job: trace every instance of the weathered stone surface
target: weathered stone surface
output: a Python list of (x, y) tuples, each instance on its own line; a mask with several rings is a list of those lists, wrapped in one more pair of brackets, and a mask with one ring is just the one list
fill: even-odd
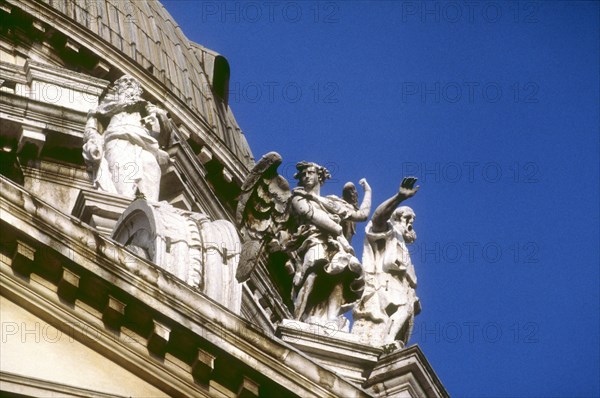
[(336, 322), (322, 325), (309, 324), (295, 320), (286, 319), (278, 326), (276, 333), (281, 339), (309, 355), (324, 366), (356, 383), (360, 384), (365, 381), (369, 371), (374, 367), (382, 350), (360, 342), (359, 337), (338, 329)]
[(414, 317), (421, 309), (415, 291), (417, 280), (413, 265), (406, 245), (414, 242), (416, 234), (413, 228), (415, 214), (408, 206), (397, 207), (401, 202), (413, 196), (419, 188), (414, 186), (416, 178), (405, 178), (398, 193), (378, 207), (367, 227), (363, 252), (363, 262), (365, 282), (365, 288), (362, 298), (353, 311), (354, 321), (352, 333), (358, 335), (363, 342), (378, 346), (397, 344), (401, 347), (405, 346), (410, 336)]
[(102, 318), (105, 324), (114, 329), (119, 330), (123, 322), (125, 311), (126, 304), (114, 297), (109, 294), (108, 301), (106, 307), (103, 312), (103, 316)]
[(78, 195), (71, 214), (82, 221), (95, 228), (100, 232), (106, 235), (110, 236), (118, 219), (131, 203), (131, 199), (107, 193), (89, 190), (81, 190)]
[(35, 249), (30, 246), (24, 242), (18, 240), (16, 243), (16, 249), (13, 256), (12, 263), (12, 268), (17, 272), (23, 275), (27, 276), (31, 273), (33, 261), (35, 260)]
[(271, 152), (263, 157), (251, 172), (242, 187), (242, 194), (238, 204), (237, 217), (244, 243), (237, 280), (246, 281), (263, 253), (280, 253), (287, 257), (284, 267), (289, 274), (290, 295), (293, 302), (294, 319), (310, 323), (321, 324), (333, 322), (340, 328), (347, 328), (347, 320), (342, 316), (360, 296), (363, 286), (361, 266), (344, 234), (343, 222), (353, 223), (366, 220), (371, 206), (371, 190), (365, 179), (359, 181), (366, 193), (360, 206), (333, 195), (325, 197), (320, 195), (320, 187), (330, 176), (327, 169), (315, 163), (301, 162), (297, 164), (298, 187), (290, 191), (288, 182), (276, 172), (282, 158), (277, 153)]
[[(253, 325), (144, 259), (129, 253), (121, 246), (67, 215), (63, 214), (0, 176), (0, 222), (5, 230), (18, 230), (28, 242), (35, 242), (30, 248), (71, 261), (84, 274), (79, 290), (80, 297), (73, 306), (65, 305), (54, 287), (61, 280), (47, 279), (36, 274), (43, 265), (34, 255), (34, 278), (23, 278), (12, 271), (6, 256), (0, 256), (0, 292), (26, 310), (43, 318), (45, 322), (61, 328), (66, 339), (74, 338), (92, 354), (81, 355), (64, 345), (49, 344), (57, 349), (51, 353), (63, 360), (69, 359), (69, 367), (76, 375), (64, 374), (64, 366), (51, 373), (60, 377), (58, 388), (64, 395), (73, 380), (77, 386), (99, 385), (83, 375), (98, 365), (90, 366), (88, 359), (95, 355), (115, 365), (119, 364), (155, 390), (151, 391), (135, 385), (111, 386), (108, 394), (114, 396), (125, 390), (130, 396), (235, 396), (240, 390), (240, 381), (247, 377), (259, 386), (259, 397), (291, 396), (314, 397), (369, 397), (365, 390), (327, 369), (281, 340), (267, 335)], [(32, 376), (41, 374), (50, 361), (41, 361), (32, 369), (31, 359), (40, 347), (34, 343), (14, 348), (10, 354), (11, 366), (4, 369), (0, 378), (4, 384), (7, 370), (22, 374), (26, 382), (32, 382)], [(103, 323), (102, 304), (114, 290), (120, 292), (117, 299), (125, 305), (125, 317), (128, 324), (117, 332)], [(203, 363), (205, 381), (210, 378), (208, 386), (194, 379), (194, 363)], [(100, 289), (91, 297), (81, 288), (94, 285), (111, 289)], [(5, 241), (16, 247), (15, 234), (4, 236)], [(252, 383), (246, 383), (245, 389), (257, 391)], [(240, 378), (228, 380), (230, 373)], [(77, 369), (78, 360), (86, 366)], [(97, 391), (108, 391), (105, 385)], [(198, 361), (193, 357), (198, 352)]]
[(161, 174), (168, 168), (170, 162), (169, 155), (160, 147), (169, 143), (173, 128), (164, 110), (141, 98), (143, 92), (140, 82), (130, 76), (126, 75), (115, 81), (116, 98), (106, 99), (96, 108), (89, 112), (84, 135), (83, 156), (91, 170), (95, 187), (103, 191), (133, 197), (139, 192), (146, 196), (147, 200), (158, 201)]
[(168, 326), (154, 319), (154, 322), (153, 328), (148, 339), (148, 350), (154, 354), (158, 356), (164, 356), (167, 350), (167, 345), (169, 341), (171, 330)]
[(18, 144), (17, 152), (21, 155), (28, 157), (38, 158), (47, 138), (40, 127), (28, 126), (23, 125)]
[(198, 353), (192, 365), (192, 374), (195, 380), (203, 384), (209, 384), (212, 372), (214, 371), (215, 363), (215, 356), (201, 349), (198, 349)]
[[(220, 219), (230, 219), (239, 188), (254, 160), (227, 103), (226, 86), (230, 75), (226, 59), (187, 40), (158, 1), (101, 0), (90, 3), (43, 0), (3, 0), (0, 7), (9, 27), (2, 39), (1, 96), (4, 151), (21, 160), (22, 187), (2, 180), (0, 219), (9, 251), (0, 252), (1, 296), (61, 329), (75, 339), (87, 352), (57, 344), (42, 351), (51, 354), (32, 366), (37, 347), (20, 347), (9, 354), (18, 377), (12, 378), (3, 366), (0, 381), (26, 390), (10, 389), (11, 393), (38, 396), (50, 390), (81, 396), (280, 396), (369, 396), (359, 385), (367, 377), (381, 348), (362, 344), (358, 335), (346, 333), (348, 324), (340, 314), (350, 307), (361, 290), (359, 269), (350, 243), (356, 221), (368, 217), (352, 197), (353, 184), (345, 186), (343, 197), (322, 197), (305, 174), (296, 191), (283, 193), (276, 182), (258, 194), (263, 198), (279, 194), (289, 199), (274, 205), (279, 222), (296, 224), (260, 241), (269, 254), (286, 253), (290, 261), (261, 264), (244, 286), (246, 307), (241, 318), (235, 297), (243, 287), (234, 280), (236, 258), (240, 252), (235, 228)], [(107, 84), (128, 72), (147, 90), (143, 100), (126, 105), (120, 113)], [(119, 245), (107, 236), (138, 190), (147, 197), (150, 212), (128, 213)], [(96, 150), (101, 148), (107, 171), (102, 182), (110, 189), (93, 191), (80, 154), (83, 135), (89, 163), (101, 170)], [(283, 318), (291, 318), (294, 305), (286, 306), (293, 291), (296, 307), (302, 330), (284, 320), (280, 330), (284, 341), (273, 336), (274, 326)], [(172, 157), (168, 178), (155, 171), (165, 158), (153, 144), (136, 140), (146, 134)], [(111, 128), (125, 127), (123, 148), (105, 146), (122, 138), (104, 140)], [(131, 383), (111, 385), (110, 371), (120, 375), (123, 370), (131, 372)], [(173, 141), (164, 134), (165, 120), (182, 127)], [(45, 384), (34, 378), (53, 364), (52, 357), (60, 358)], [(193, 214), (155, 203), (160, 190), (172, 190), (160, 198)], [(267, 276), (273, 268), (285, 276), (282, 288)], [(326, 228), (310, 238), (296, 227)], [(332, 221), (306, 213), (303, 207), (320, 210)], [(134, 158), (128, 150), (136, 146), (147, 155)], [(396, 382), (393, 375), (384, 382), (386, 388)], [(328, 253), (307, 254), (323, 246)], [(343, 293), (356, 281), (350, 296)], [(257, 253), (248, 245), (247, 257)], [(169, 111), (169, 118), (153, 103)], [(143, 135), (131, 134), (131, 126)], [(320, 166), (308, 163), (306, 170)], [(370, 394), (378, 388), (376, 379)]]
[(388, 354), (381, 357), (372, 371), (368, 380), (362, 385), (376, 397), (411, 398), (448, 398), (448, 394), (418, 346), (411, 346), (411, 347)]
[(63, 267), (63, 274), (57, 288), (57, 292), (60, 297), (67, 302), (74, 303), (78, 295), (79, 284), (80, 280), (80, 276), (68, 269)]
[(223, 220), (212, 221), (205, 215), (178, 209), (164, 202), (152, 203), (140, 199), (132, 203), (124, 212), (115, 226), (112, 236), (118, 242), (124, 245), (135, 254), (152, 262), (199, 290), (236, 313), (240, 313), (242, 288), (235, 278), (235, 274), (239, 259), (240, 242), (235, 227), (227, 221)]

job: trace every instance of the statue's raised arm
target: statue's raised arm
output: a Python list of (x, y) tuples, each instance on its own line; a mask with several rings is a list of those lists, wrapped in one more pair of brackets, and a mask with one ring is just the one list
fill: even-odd
[(388, 221), (393, 213), (401, 202), (412, 197), (417, 193), (419, 186), (415, 186), (417, 179), (413, 177), (405, 177), (402, 182), (398, 191), (394, 196), (385, 201), (379, 206), (377, 208), (373, 214), (372, 218), (373, 232), (381, 232), (386, 230)]
[(420, 305), (416, 293), (417, 279), (407, 246), (417, 240), (413, 226), (416, 216), (412, 209), (406, 206), (398, 207), (401, 202), (415, 195), (419, 188), (415, 185), (417, 178), (408, 177), (403, 180), (397, 193), (378, 206), (366, 228), (362, 259), (365, 281), (364, 292), (353, 313), (354, 323), (352, 333), (358, 335), (366, 343), (382, 346), (392, 344), (402, 347), (407, 343), (412, 329), (414, 316), (420, 311)]

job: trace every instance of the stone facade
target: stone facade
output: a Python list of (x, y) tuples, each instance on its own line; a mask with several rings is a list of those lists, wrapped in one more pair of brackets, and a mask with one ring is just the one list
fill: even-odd
[[(386, 353), (383, 348), (366, 345), (359, 338), (339, 330), (325, 331), (294, 317), (293, 310), (264, 258), (259, 258), (241, 283), (237, 283), (238, 261), (245, 256), (235, 215), (243, 185), (255, 164), (252, 153), (227, 103), (229, 68), (226, 58), (189, 40), (158, 1), (117, 0), (0, 0), (0, 274), (0, 310), (1, 324), (0, 391), (8, 396), (249, 397), (303, 397), (448, 396), (417, 346)], [(160, 176), (145, 185), (134, 179), (134, 190), (103, 190), (95, 182), (93, 141), (82, 151), (91, 138), (91, 126), (97, 126), (98, 138), (109, 124), (101, 119), (120, 112), (123, 119), (134, 120), (138, 134), (157, 134), (152, 150), (161, 166)], [(119, 112), (104, 112), (110, 107), (114, 83), (126, 74), (144, 90), (136, 101), (144, 104), (141, 114), (127, 103)], [(169, 135), (160, 134), (168, 123)], [(119, 179), (112, 168), (110, 178)]]

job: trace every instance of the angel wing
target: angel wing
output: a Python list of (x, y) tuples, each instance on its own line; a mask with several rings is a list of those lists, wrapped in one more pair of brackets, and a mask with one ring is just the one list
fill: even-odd
[[(351, 182), (349, 182), (344, 185), (342, 197), (346, 202), (353, 206), (355, 210), (359, 210), (358, 193), (356, 186)], [(351, 242), (352, 238), (356, 232), (356, 222), (348, 219), (341, 222), (341, 226), (342, 224), (343, 233), (348, 242)]]
[(291, 196), (290, 188), (286, 179), (277, 173), (277, 169), (283, 160), (277, 152), (269, 152), (260, 159), (248, 175), (241, 189), (236, 214), (236, 218), (242, 238), (242, 249), (236, 275), (237, 281), (242, 282), (247, 280), (254, 269), (263, 251), (272, 241), (277, 239), (278, 233), (284, 229), (289, 219), (289, 204)]

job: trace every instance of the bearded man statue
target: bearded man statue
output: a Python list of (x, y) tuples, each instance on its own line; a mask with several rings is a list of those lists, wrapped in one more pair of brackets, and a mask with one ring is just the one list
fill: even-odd
[(408, 341), (412, 330), (414, 316), (420, 312), (420, 305), (416, 293), (417, 279), (407, 246), (416, 240), (416, 234), (413, 227), (415, 212), (407, 206), (397, 207), (400, 202), (413, 196), (417, 192), (418, 187), (413, 188), (416, 178), (405, 178), (398, 193), (377, 208), (372, 219), (366, 227), (362, 263), (365, 282), (365, 287), (362, 297), (353, 312), (354, 323), (352, 333), (360, 336), (361, 341), (374, 346), (385, 346), (392, 344), (402, 349)]
[(139, 82), (131, 76), (125, 75), (115, 81), (113, 87), (116, 95), (114, 99), (105, 100), (95, 109), (89, 111), (84, 134), (83, 156), (91, 172), (95, 188), (107, 192), (133, 197), (139, 192), (149, 200), (158, 201), (161, 175), (168, 167), (170, 161), (167, 153), (159, 147), (168, 145), (173, 128), (166, 111), (141, 98), (143, 91)]

